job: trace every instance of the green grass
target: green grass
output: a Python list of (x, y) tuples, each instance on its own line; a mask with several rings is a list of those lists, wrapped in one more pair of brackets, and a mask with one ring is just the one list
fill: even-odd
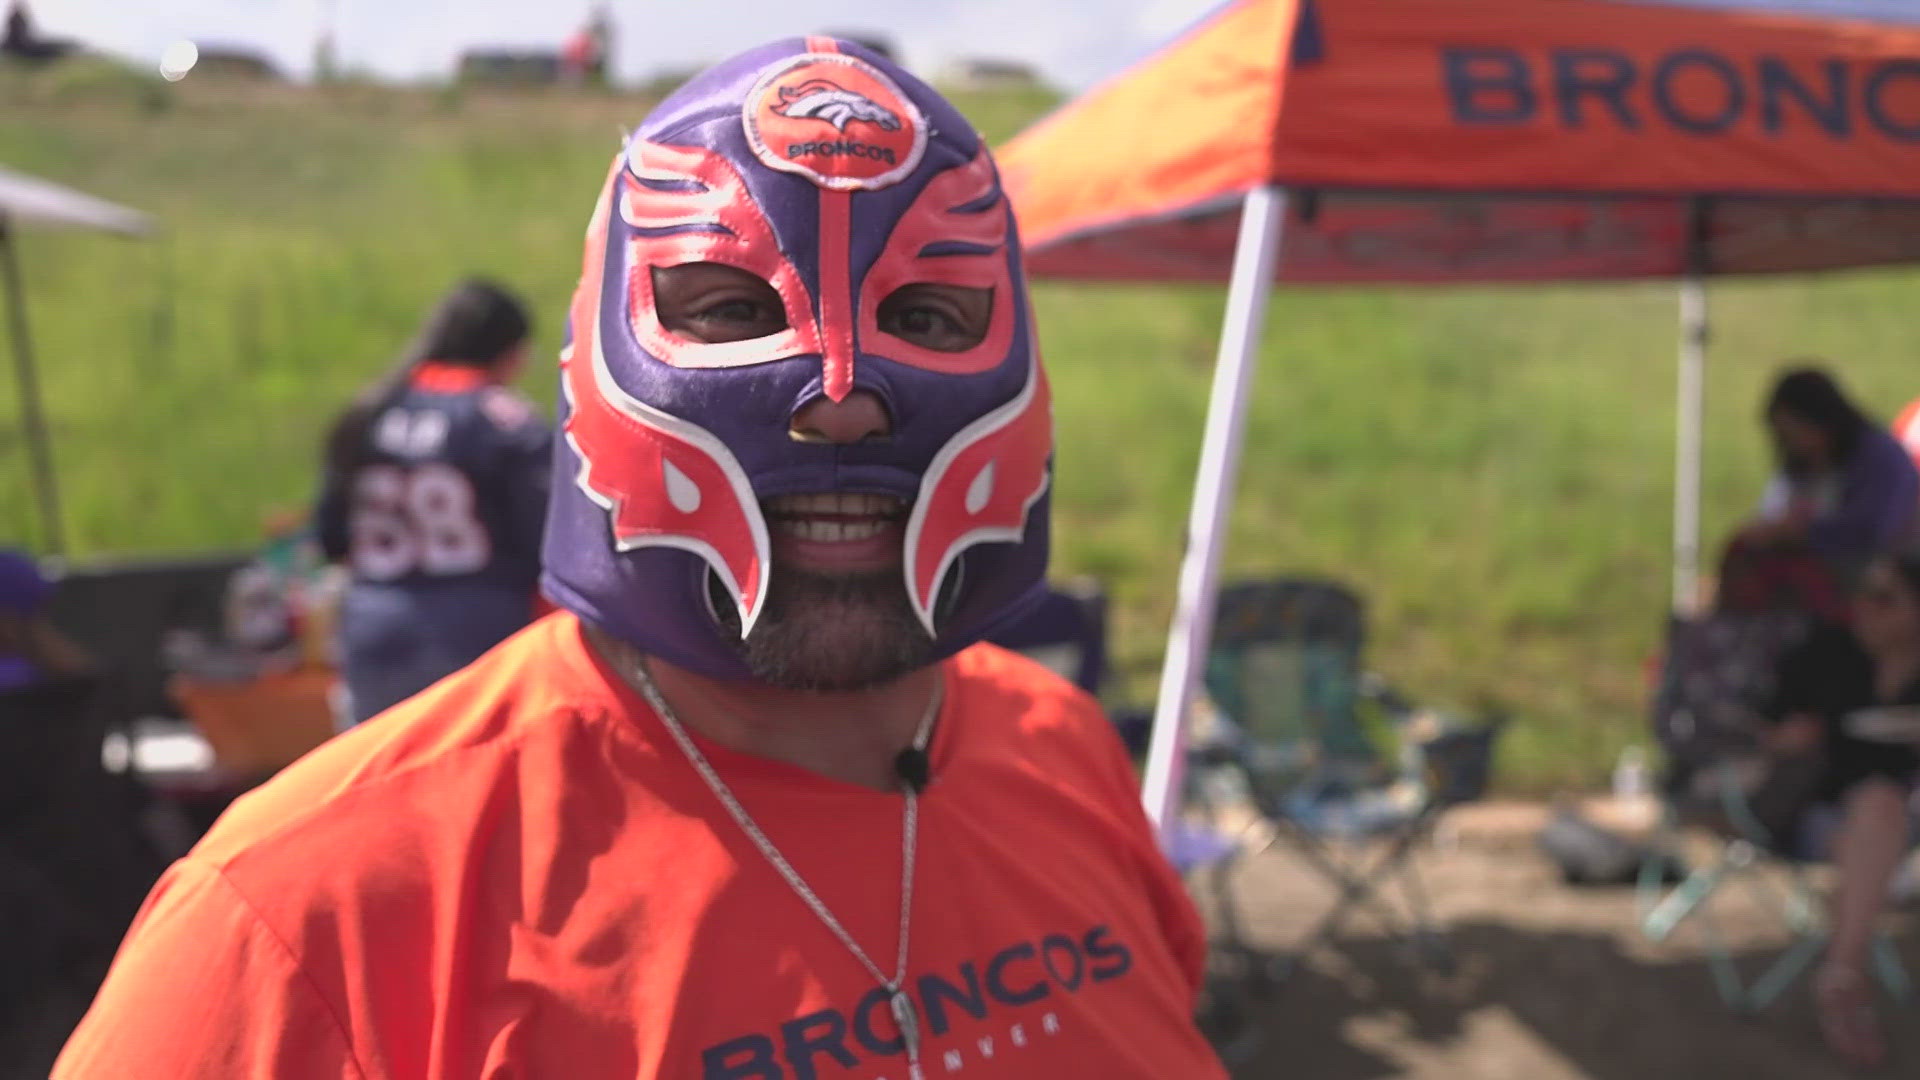
[[(0, 71), (0, 164), (58, 179), (153, 212), (165, 229), (150, 242), (33, 231), (21, 240), (73, 546), (83, 554), (180, 551), (251, 544), (267, 511), (311, 496), (316, 440), (331, 411), (394, 355), (431, 299), (464, 272), (492, 273), (523, 290), (538, 307), (540, 349), (553, 353), (591, 198), (624, 126), (644, 115), (647, 102), (615, 95), (489, 94), (345, 87), (329, 93), (152, 83), (98, 72), (54, 82)], [(1302, 290), (1277, 295), (1254, 393), (1241, 490), (1225, 564), (1231, 574), (1313, 571), (1353, 580), (1373, 602), (1373, 665), (1418, 696), (1461, 706), (1502, 705), (1517, 717), (1502, 761), (1508, 783), (1534, 788), (1601, 776), (1622, 744), (1643, 738), (1644, 661), (1655, 649), (1667, 591), (1675, 305), (1670, 285), (1452, 290)], [(1096, 575), (1112, 589), (1125, 696), (1149, 698), (1166, 624), (1222, 305), (1220, 290), (1046, 285), (1035, 296), (1060, 422), (1057, 573)], [(1754, 406), (1779, 358), (1828, 355), (1867, 402), (1888, 415), (1919, 389), (1910, 273), (1716, 284), (1706, 489), (1708, 537), (1722, 534), (1755, 498), (1766, 468)], [(10, 380), (0, 395), (0, 540), (35, 537)], [(1002, 139), (1048, 104), (1039, 97), (964, 100), (981, 130)], [(550, 402), (552, 379), (530, 376), (528, 391)]]

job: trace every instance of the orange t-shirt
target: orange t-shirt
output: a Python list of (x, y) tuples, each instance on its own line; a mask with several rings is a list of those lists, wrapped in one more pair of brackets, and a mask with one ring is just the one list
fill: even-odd
[[(633, 1078), (906, 1080), (905, 1054), (882, 992), (726, 814), (647, 707), (585, 644), (577, 619), (563, 613), (543, 619), (437, 686), (318, 749), (236, 804), (149, 896), (99, 995), (54, 1069), (60, 1078)], [(1225, 1075), (1191, 1019), (1204, 936), (1190, 899), (1154, 844), (1125, 755), (1094, 702), (1030, 661), (982, 644), (946, 663), (947, 694), (931, 749), (934, 776), (921, 801), (908, 985), (921, 1014), (923, 1065), (929, 1078), (1201, 1078)], [(903, 799), (704, 742), (702, 747), (749, 813), (870, 955), (890, 971), (897, 941)]]

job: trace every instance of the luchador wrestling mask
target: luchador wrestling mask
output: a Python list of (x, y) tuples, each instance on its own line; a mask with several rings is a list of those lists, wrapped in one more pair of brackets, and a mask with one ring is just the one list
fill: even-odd
[[(881, 496), (900, 509), (902, 588), (940, 657), (978, 640), (1040, 595), (1047, 556), (1051, 433), (1049, 395), (1034, 343), (1014, 217), (983, 140), (937, 92), (873, 52), (833, 38), (805, 38), (763, 46), (701, 74), (661, 104), (631, 137), (607, 178), (591, 221), (562, 364), (562, 429), (545, 541), (543, 588), (552, 599), (605, 630), (669, 661), (717, 678), (749, 678), (740, 645), (764, 610), (773, 559), (766, 502), (800, 494)], [(668, 327), (655, 300), (656, 273), (691, 263), (719, 263), (755, 275), (777, 292), (785, 326), (746, 341), (696, 342)], [(930, 282), (988, 292), (992, 303), (984, 334), (963, 348), (931, 348), (890, 331), (886, 304), (901, 288)], [(837, 442), (797, 438), (793, 419), (811, 404), (863, 392), (875, 396), (890, 420), (886, 437)]]

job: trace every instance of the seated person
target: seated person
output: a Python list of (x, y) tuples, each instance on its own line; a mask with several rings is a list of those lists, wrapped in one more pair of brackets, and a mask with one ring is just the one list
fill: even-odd
[(1838, 598), (1873, 553), (1899, 547), (1913, 535), (1916, 509), (1920, 509), (1920, 474), (1899, 441), (1865, 416), (1825, 371), (1802, 367), (1782, 374), (1769, 396), (1763, 415), (1780, 469), (1764, 494), (1758, 514), (1730, 542), (1721, 570), (1722, 605), (1746, 603), (1756, 593), (1777, 592), (1783, 584), (1815, 613), (1829, 617), (1845, 616)]
[(44, 616), (44, 608), (52, 588), (31, 558), (15, 550), (0, 549), (0, 691), (27, 687), (52, 678), (83, 673), (92, 666), (83, 652), (59, 633)]
[(1878, 707), (1920, 707), (1920, 553), (1877, 557), (1868, 563), (1854, 597), (1851, 630), (1823, 627), (1783, 658), (1766, 743), (1786, 774), (1805, 774), (1811, 802), (1837, 804), (1843, 817), (1831, 848), (1838, 879), (1831, 912), (1832, 935), (1816, 981), (1816, 999), (1823, 1036), (1838, 1054), (1856, 1067), (1875, 1067), (1888, 1053), (1874, 1010), (1867, 972), (1874, 922), (1887, 901), (1890, 883), (1909, 846), (1908, 802), (1920, 764), (1915, 744), (1869, 742), (1848, 731), (1847, 718), (1860, 710)]

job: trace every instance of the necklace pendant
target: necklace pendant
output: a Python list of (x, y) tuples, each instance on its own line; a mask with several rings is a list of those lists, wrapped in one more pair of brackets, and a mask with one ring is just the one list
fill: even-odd
[(898, 1026), (909, 1063), (910, 1072), (917, 1076), (919, 1072), (920, 1035), (917, 1012), (913, 1003), (906, 991), (896, 988), (889, 988), (889, 1009)]

